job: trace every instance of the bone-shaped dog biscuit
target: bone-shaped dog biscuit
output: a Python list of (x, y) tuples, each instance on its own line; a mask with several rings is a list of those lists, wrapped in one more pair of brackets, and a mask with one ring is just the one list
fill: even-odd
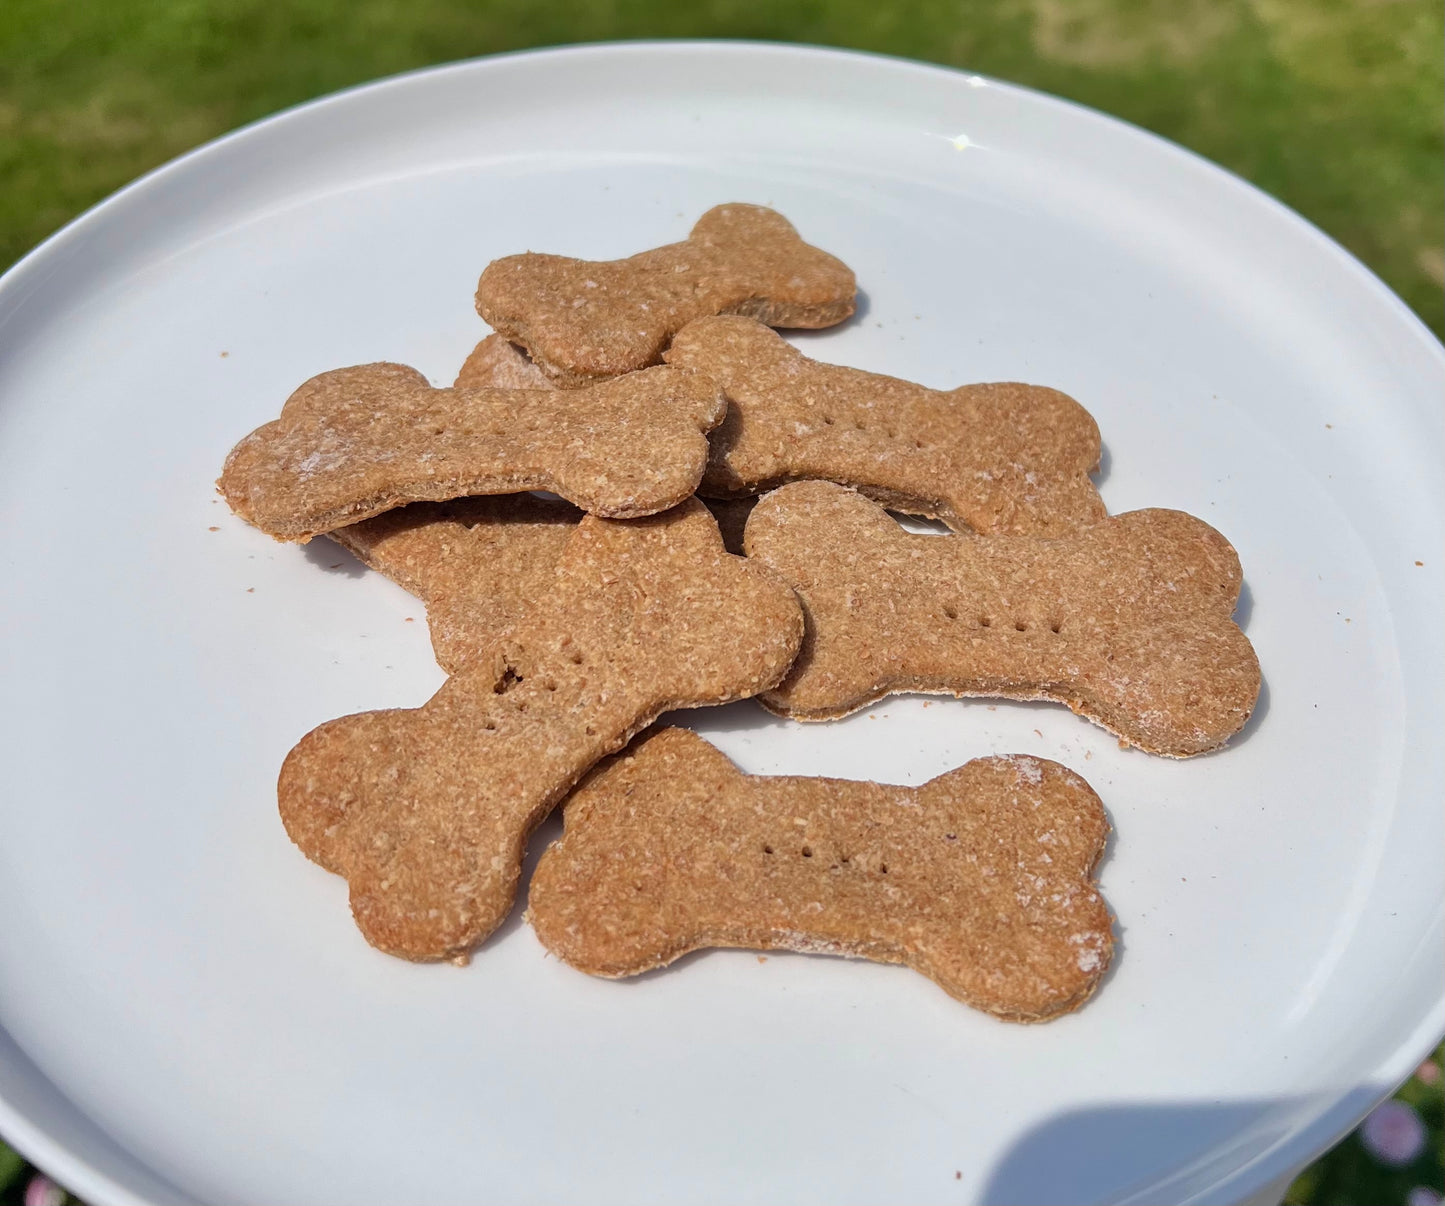
[(822, 479), (850, 485), (889, 508), (942, 520), (956, 530), (1057, 536), (1103, 517), (1105, 509), (1089, 476), (1100, 459), (1100, 431), (1090, 414), (1069, 396), (1049, 388), (1013, 383), (977, 384), (942, 392), (895, 378), (809, 359), (770, 329), (741, 317), (699, 319), (680, 332), (666, 354), (667, 363), (700, 370), (722, 388), (730, 407), (724, 421), (710, 438), (710, 462), (699, 492), (709, 496), (731, 497), (765, 491), (793, 480)]
[(302, 739), (285, 761), (278, 788), (281, 816), (289, 834), (308, 857), (348, 879), (353, 916), (369, 943), (414, 961), (462, 957), (496, 928), (511, 907), (527, 836), (593, 762), (617, 750), (665, 709), (730, 702), (775, 685), (791, 663), (802, 638), (802, 618), (794, 595), (770, 570), (724, 552), (716, 525), (703, 506), (693, 499), (662, 515), (626, 523), (587, 517), (575, 528), (548, 592), (531, 612), (419, 708), (364, 713), (323, 724)]
[(385, 363), (331, 371), (309, 380), (288, 399), (279, 418), (245, 437), (228, 456), (219, 486), (235, 512), (278, 539), (302, 540), (412, 501), (440, 501), (470, 495), (549, 490), (596, 514), (626, 519), (656, 513), (689, 497), (700, 479), (707, 457), (706, 433), (721, 420), (725, 406), (714, 385), (698, 375), (663, 366), (567, 395), (548, 390), (434, 389), (413, 368)]
[(744, 541), (748, 555), (778, 570), (798, 593), (808, 622), (804, 648), (788, 678), (762, 701), (771, 709), (799, 719), (818, 720), (843, 716), (891, 692), (907, 691), (1056, 700), (1148, 752), (1183, 757), (1214, 749), (1239, 730), (1249, 718), (1260, 688), (1260, 669), (1252, 645), (1230, 618), (1241, 588), (1241, 568), (1232, 546), (1208, 524), (1178, 511), (1144, 510), (1112, 517), (1067, 538), (930, 536), (907, 533), (878, 506), (855, 492), (827, 482), (789, 484), (760, 501), (748, 522)]
[(527, 917), (549, 951), (583, 971), (613, 978), (666, 965), (690, 950), (712, 946), (823, 952), (909, 965), (970, 1005), (1011, 1020), (1040, 1021), (1076, 1008), (1092, 994), (1112, 958), (1111, 918), (1090, 878), (1110, 830), (1101, 802), (1081, 777), (1056, 763), (1022, 756), (977, 759), (918, 788), (820, 778), (747, 776), (701, 737), (685, 729), (665, 729), (648, 736), (585, 780), (565, 805), (565, 834), (544, 853), (530, 884)]
[(803, 242), (784, 216), (761, 206), (730, 203), (705, 212), (685, 241), (649, 250), (623, 260), (598, 262), (531, 253), (497, 259), (482, 272), (476, 296), (477, 311), (497, 332), (527, 349), (538, 366), (559, 385), (572, 388), (657, 363), (673, 334), (695, 318), (718, 313), (744, 314), (774, 326), (814, 328), (832, 326), (853, 314), (856, 289), (854, 274), (838, 259)]

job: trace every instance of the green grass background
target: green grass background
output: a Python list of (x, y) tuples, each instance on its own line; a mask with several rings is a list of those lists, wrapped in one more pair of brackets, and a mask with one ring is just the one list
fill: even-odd
[[(409, 0), (0, 0), (0, 268), (4, 268), (71, 218), (138, 174), (209, 138), (286, 106), (378, 76), (460, 58), (543, 45), (622, 38), (729, 37), (829, 44), (935, 61), (1019, 82), (1102, 109), (1166, 136), (1237, 172), (1311, 219), (1379, 274), (1439, 336), (1445, 337), (1445, 8), (1436, 0), (710, 0), (687, 4), (666, 0)], [(1404, 1089), (1432, 1126), (1430, 1147), (1408, 1170), (1384, 1170), (1350, 1140), (1300, 1178), (1289, 1200), (1321, 1206), (1386, 1206), (1419, 1184), (1442, 1189), (1439, 1092), (1416, 1081)], [(0, 1143), (0, 1206), (19, 1202), (29, 1171)]]
[(1075, 99), (1159, 132), (1238, 172), (1309, 217), (1373, 268), (1437, 333), (1445, 336), (1442, 133), (1445, 19), (1439, 0), (711, 0), (688, 4), (664, 0), (410, 0), (0, 0), (0, 265), (7, 265), (64, 222), (135, 175), (200, 142), (290, 104), (377, 76), (448, 60), (539, 45), (618, 38), (708, 36), (799, 41), (867, 49), (969, 68)]

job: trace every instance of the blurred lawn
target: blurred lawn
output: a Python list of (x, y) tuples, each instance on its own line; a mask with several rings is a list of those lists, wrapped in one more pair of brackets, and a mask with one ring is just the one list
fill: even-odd
[(7, 265), (64, 222), (120, 185), (190, 146), (280, 108), (347, 85), (426, 64), (524, 47), (614, 38), (710, 36), (798, 41), (854, 47), (962, 66), (1081, 101), (1161, 133), (1234, 170), (1309, 217), (1373, 268), (1441, 335), (1445, 337), (1445, 240), (1442, 236), (1445, 18), (1439, 0), (833, 0), (706, 0), (686, 5), (659, 0), (411, 0), (0, 0), (0, 266)]
[[(731, 37), (831, 44), (941, 62), (1029, 85), (1102, 109), (1171, 138), (1236, 171), (1305, 215), (1361, 258), (1445, 338), (1445, 109), (1445, 15), (1438, 0), (818, 0), (706, 0), (686, 6), (661, 0), (564, 0), (544, 5), (524, 0), (411, 0), (0, 0), (0, 269), (113, 189), (189, 147), (275, 110), (351, 84), (428, 64), (525, 47), (605, 39), (659, 37)], [(1431, 1142), (1411, 1168), (1385, 1171), (1351, 1139), (1300, 1179), (1290, 1201), (1362, 1206), (1401, 1201), (1407, 1185), (1441, 1187), (1439, 1090), (1414, 1083), (1404, 1091), (1429, 1122)], [(18, 1202), (29, 1176), (0, 1143), (0, 1203)]]

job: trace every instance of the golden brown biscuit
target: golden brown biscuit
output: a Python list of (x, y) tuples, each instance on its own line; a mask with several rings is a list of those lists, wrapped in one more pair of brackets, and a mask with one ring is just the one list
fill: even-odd
[(746, 526), (746, 555), (776, 569), (797, 591), (807, 619), (807, 636), (795, 668), (763, 701), (771, 710), (803, 720), (835, 719), (895, 691), (1056, 700), (1147, 752), (1183, 757), (1218, 748), (1247, 722), (1260, 689), (1260, 669), (1252, 646), (1231, 618), (1242, 582), (1238, 557), (1223, 536), (1201, 521), (1178, 511), (1144, 510), (1112, 517), (1067, 538), (914, 535), (905, 531), (881, 508), (857, 492), (823, 481), (785, 486), (760, 500)]
[(529, 252), (493, 261), (481, 275), (475, 304), (483, 319), (507, 339), (526, 348), (537, 365), (560, 386), (574, 388), (658, 363), (673, 334), (695, 318), (718, 313), (743, 314), (774, 326), (817, 328), (838, 324), (854, 312), (856, 284), (852, 271), (836, 258), (803, 242), (787, 219), (768, 208), (730, 203), (705, 212), (685, 241), (645, 251), (624, 260), (597, 262)]
[(500, 925), (511, 907), (527, 836), (584, 772), (667, 709), (730, 702), (775, 685), (790, 665), (803, 634), (797, 599), (768, 569), (724, 552), (715, 521), (692, 499), (665, 514), (629, 523), (586, 517), (574, 531), (549, 590), (529, 613), (419, 708), (365, 713), (325, 723), (303, 738), (286, 759), (277, 785), (281, 816), (290, 836), (308, 857), (349, 880), (352, 912), (367, 941), (387, 952), (419, 961), (462, 957)]
[(649, 735), (586, 779), (565, 805), (565, 834), (543, 854), (529, 888), (528, 918), (547, 950), (586, 973), (618, 978), (662, 966), (693, 949), (712, 946), (821, 952), (909, 965), (972, 1006), (1014, 1021), (1041, 1021), (1076, 1008), (1092, 994), (1110, 962), (1113, 947), (1110, 912), (1090, 879), (1110, 830), (1102, 805), (1084, 779), (1056, 763), (1024, 756), (980, 758), (916, 788), (822, 778), (746, 776), (696, 733), (671, 727)]
[(583, 513), (565, 501), (522, 494), (458, 499), (443, 503), (416, 503), (326, 533), (365, 563), (423, 600), (437, 662), (449, 673), (458, 673), (478, 650), (523, 616), (533, 601), (550, 591), (557, 563)]
[(693, 492), (707, 460), (706, 433), (721, 420), (725, 407), (714, 385), (696, 374), (663, 366), (565, 396), (549, 390), (435, 389), (414, 368), (384, 363), (326, 372), (305, 383), (287, 400), (279, 419), (257, 429), (230, 452), (218, 485), (238, 515), (278, 539), (299, 541), (412, 501), (442, 501), (467, 495), (549, 490), (596, 514), (627, 519), (652, 514), (677, 504)]
[(1098, 466), (1101, 447), (1098, 426), (1085, 409), (1066, 395), (1046, 387), (1009, 383), (967, 385), (940, 392), (907, 381), (809, 359), (768, 328), (745, 318), (719, 317), (698, 320), (679, 332), (666, 355), (667, 363), (701, 371), (721, 387), (729, 402), (728, 416), (710, 437), (710, 459), (700, 492), (708, 496), (732, 497), (765, 491), (792, 480), (821, 479), (852, 486), (890, 509), (940, 519), (956, 530), (1057, 536), (1104, 517), (1104, 507), (1088, 474)]

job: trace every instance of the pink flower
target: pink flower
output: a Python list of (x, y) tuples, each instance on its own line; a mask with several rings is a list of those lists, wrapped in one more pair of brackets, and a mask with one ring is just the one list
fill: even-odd
[(1371, 1154), (1382, 1163), (1397, 1167), (1409, 1164), (1422, 1152), (1427, 1140), (1426, 1129), (1417, 1112), (1408, 1104), (1395, 1100), (1387, 1100), (1378, 1107), (1364, 1120), (1359, 1132), (1362, 1143)]
[(64, 1206), (67, 1195), (64, 1190), (44, 1174), (37, 1174), (28, 1182), (23, 1199), (24, 1206)]
[(1417, 1069), (1414, 1076), (1427, 1086), (1434, 1086), (1442, 1080), (1442, 1071), (1441, 1066), (1432, 1060), (1427, 1059)]

